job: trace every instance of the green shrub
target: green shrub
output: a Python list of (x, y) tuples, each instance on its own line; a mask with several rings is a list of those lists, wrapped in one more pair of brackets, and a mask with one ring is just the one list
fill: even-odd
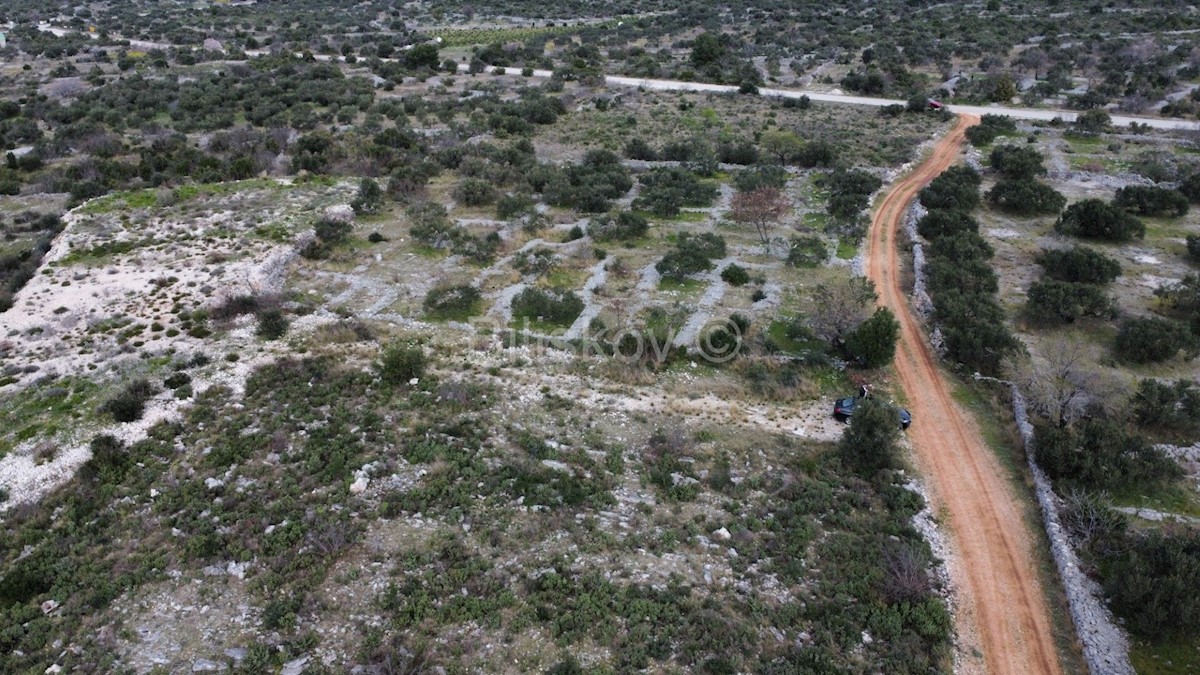
[(791, 238), (786, 262), (790, 265), (800, 267), (814, 267), (825, 262), (829, 256), (829, 249), (825, 241), (817, 236)]
[(920, 236), (931, 242), (939, 238), (966, 231), (978, 233), (979, 225), (977, 221), (965, 212), (952, 210), (931, 210), (917, 222), (917, 231)]
[(1045, 174), (1046, 170), (1043, 164), (1043, 155), (1035, 149), (1027, 146), (1009, 145), (1000, 145), (993, 149), (989, 158), (990, 166), (1005, 178), (1017, 181), (1028, 181), (1036, 176)]
[(621, 212), (616, 214), (604, 214), (593, 219), (589, 225), (588, 232), (595, 241), (600, 242), (637, 239), (646, 235), (649, 228), (649, 221), (643, 216), (630, 212)]
[(864, 477), (871, 477), (881, 470), (898, 467), (900, 455), (899, 446), (900, 430), (896, 411), (891, 405), (873, 398), (868, 398), (857, 401), (852, 420), (844, 432), (838, 449), (844, 465)]
[(1120, 422), (1108, 419), (1084, 419), (1073, 429), (1041, 424), (1035, 425), (1035, 456), (1039, 465), (1058, 486), (1094, 491), (1104, 490), (1150, 489), (1167, 482), (1177, 480), (1182, 474), (1180, 468), (1160, 450), (1149, 444), (1140, 433), (1129, 432)]
[(740, 192), (752, 192), (758, 189), (767, 187), (779, 189), (783, 189), (789, 177), (788, 171), (781, 166), (772, 164), (755, 166), (739, 171), (734, 177), (735, 188)]
[(275, 308), (269, 308), (262, 311), (257, 314), (257, 328), (256, 332), (257, 336), (267, 340), (276, 340), (282, 337), (286, 332), (290, 324), (281, 309)]
[(529, 286), (513, 298), (512, 305), (513, 316), (517, 319), (527, 319), (557, 325), (570, 326), (584, 309), (584, 304), (581, 298), (572, 291), (545, 290)]
[(1144, 379), (1139, 382), (1137, 389), (1130, 402), (1132, 417), (1138, 425), (1145, 428), (1178, 431), (1194, 429), (1200, 424), (1200, 390), (1194, 381), (1180, 380), (1172, 383), (1162, 382), (1152, 379)]
[(1108, 318), (1115, 315), (1115, 303), (1095, 285), (1050, 280), (1036, 282), (1031, 285), (1027, 293), (1026, 311), (1032, 321), (1044, 325), (1070, 324), (1082, 317)]
[(351, 203), (352, 208), (356, 214), (363, 215), (376, 213), (384, 206), (384, 194), (378, 183), (373, 178), (365, 177), (361, 179), (357, 193)]
[(1045, 274), (1049, 277), (1060, 281), (1091, 284), (1108, 284), (1122, 274), (1120, 263), (1115, 259), (1101, 252), (1082, 246), (1077, 245), (1069, 249), (1045, 249), (1036, 258), (1036, 262), (1041, 265)]
[(453, 191), (454, 198), (467, 207), (477, 207), (492, 204), (497, 198), (496, 191), (492, 184), (484, 180), (475, 178), (467, 178), (459, 183)]
[(1105, 560), (1103, 586), (1110, 599), (1113, 611), (1125, 620), (1125, 624), (1135, 635), (1155, 642), (1181, 635), (1194, 635), (1195, 627), (1200, 619), (1200, 594), (1194, 592), (1200, 582), (1200, 537), (1195, 532), (1184, 530), (1175, 532), (1153, 531), (1127, 535), (1121, 545)]
[(470, 285), (456, 285), (433, 288), (426, 295), (423, 302), (424, 312), (431, 318), (446, 320), (464, 320), (477, 313), (482, 296), (479, 290)]
[(742, 286), (749, 282), (750, 278), (746, 269), (732, 262), (724, 268), (721, 273), (721, 279), (727, 283), (734, 286)]
[(352, 224), (344, 220), (329, 218), (321, 218), (315, 223), (314, 227), (317, 238), (322, 242), (329, 245), (336, 245), (345, 242), (352, 230)]
[(1098, 199), (1087, 199), (1070, 205), (1058, 219), (1054, 228), (1061, 233), (1076, 236), (1116, 242), (1125, 242), (1136, 238), (1141, 239), (1145, 234), (1145, 225), (1135, 217)]
[(1160, 362), (1176, 356), (1181, 350), (1194, 348), (1194, 341), (1185, 328), (1176, 322), (1155, 317), (1129, 319), (1122, 323), (1118, 331), (1114, 344), (1115, 353), (1118, 359), (1132, 363), (1145, 363)]
[(1164, 216), (1181, 217), (1189, 211), (1189, 200), (1179, 191), (1153, 186), (1132, 185), (1120, 188), (1116, 191), (1113, 202), (1114, 207), (1137, 213), (1144, 216)]
[(1187, 235), (1186, 242), (1187, 253), (1192, 262), (1200, 262), (1200, 235)]
[(1015, 179), (1003, 178), (986, 195), (989, 202), (997, 209), (1024, 216), (1059, 214), (1066, 204), (1066, 197), (1050, 186), (1035, 180), (1027, 179)]
[(156, 392), (156, 388), (147, 379), (136, 379), (128, 384), (118, 393), (104, 403), (101, 408), (102, 412), (109, 414), (117, 423), (127, 423), (141, 419), (144, 413), (145, 404)]
[(424, 351), (420, 346), (402, 342), (398, 342), (390, 345), (384, 349), (378, 369), (381, 379), (387, 384), (395, 386), (408, 384), (412, 379), (420, 378), (424, 373), (427, 361)]
[(866, 368), (871, 369), (884, 367), (891, 363), (894, 357), (896, 345), (899, 337), (900, 325), (890, 310), (884, 306), (876, 310), (872, 317), (860, 324), (846, 339), (845, 348), (852, 358)]
[(920, 192), (920, 200), (923, 206), (931, 210), (946, 209), (969, 211), (978, 206), (980, 201), (979, 190), (981, 179), (978, 173), (969, 167), (963, 166), (954, 166), (945, 170)]
[(496, 203), (496, 212), (497, 218), (505, 220), (534, 212), (535, 203), (533, 199), (527, 195), (523, 194), (507, 194), (500, 197)]
[(933, 258), (938, 258), (951, 261), (988, 260), (994, 256), (994, 251), (990, 244), (977, 232), (972, 230), (963, 230), (933, 239), (929, 247), (929, 255)]

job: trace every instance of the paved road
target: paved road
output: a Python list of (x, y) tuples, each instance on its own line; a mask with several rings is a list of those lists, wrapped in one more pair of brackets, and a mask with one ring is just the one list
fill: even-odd
[[(638, 78), (619, 76), (606, 76), (606, 82), (609, 86), (638, 87), (651, 90), (726, 93), (735, 93), (739, 90), (736, 86), (684, 81)], [(996, 105), (989, 106), (955, 105), (948, 106), (952, 112), (970, 115), (999, 114), (1017, 119), (1050, 121), (1058, 117), (1067, 122), (1075, 121), (1078, 112), (1052, 109), (1019, 108)], [(760, 95), (783, 98), (798, 98), (805, 96), (814, 101), (880, 107), (906, 103), (901, 100), (802, 90), (767, 88), (759, 88)], [(1114, 125), (1126, 126), (1134, 122), (1147, 125), (1153, 128), (1179, 130), (1200, 130), (1200, 122), (1187, 120), (1118, 115), (1112, 115)], [(533, 70), (533, 77), (546, 78), (552, 76), (552, 70)], [(507, 74), (520, 74), (520, 68), (505, 68)], [(461, 65), (460, 70), (466, 71), (467, 65)], [(489, 67), (488, 72), (495, 70)]]

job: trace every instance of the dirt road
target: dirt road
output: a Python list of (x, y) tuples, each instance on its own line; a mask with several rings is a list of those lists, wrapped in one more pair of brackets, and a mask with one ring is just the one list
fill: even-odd
[[(1022, 509), (997, 458), (986, 445), (974, 420), (958, 405), (901, 287), (901, 268), (896, 242), (906, 209), (921, 188), (953, 162), (962, 146), (965, 130), (979, 118), (961, 115), (953, 130), (938, 143), (930, 156), (885, 195), (873, 220), (869, 240), (867, 274), (876, 284), (882, 304), (892, 308), (901, 324), (901, 336), (894, 365), (915, 420), (909, 432), (918, 463), (931, 489), (935, 512), (946, 514), (956, 557), (949, 567), (958, 592), (958, 629), (961, 637), (960, 668), (965, 672), (1021, 675), (1061, 672), (1054, 643), (1051, 622), (1035, 566), (1031, 538)], [(973, 650), (982, 654), (982, 659), (972, 658)]]

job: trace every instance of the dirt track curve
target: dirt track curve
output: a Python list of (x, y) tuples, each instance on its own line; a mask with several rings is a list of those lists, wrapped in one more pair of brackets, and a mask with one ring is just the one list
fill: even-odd
[[(1030, 534), (1022, 509), (997, 458), (986, 445), (974, 420), (956, 403), (919, 322), (909, 306), (902, 284), (897, 239), (907, 209), (919, 190), (954, 161), (963, 143), (965, 130), (980, 118), (961, 115), (952, 130), (937, 144), (929, 157), (888, 191), (873, 219), (868, 246), (867, 272), (880, 293), (881, 303), (892, 309), (902, 327), (894, 365), (915, 421), (909, 432), (918, 464), (931, 489), (935, 512), (946, 513), (956, 560), (950, 562), (951, 574), (957, 590), (957, 627), (960, 637), (960, 669), (964, 672), (1022, 675), (1061, 672), (1050, 619), (1033, 557)], [(977, 650), (982, 656), (982, 663), (971, 655)]]

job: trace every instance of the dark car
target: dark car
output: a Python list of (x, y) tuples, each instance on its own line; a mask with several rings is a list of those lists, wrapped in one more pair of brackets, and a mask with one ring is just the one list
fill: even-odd
[[(833, 414), (839, 421), (848, 422), (853, 413), (859, 398), (860, 397), (846, 397), (835, 401), (834, 406)], [(893, 406), (897, 412), (899, 422), (902, 429), (907, 429), (910, 425), (912, 421), (911, 413), (907, 410), (898, 406)]]

